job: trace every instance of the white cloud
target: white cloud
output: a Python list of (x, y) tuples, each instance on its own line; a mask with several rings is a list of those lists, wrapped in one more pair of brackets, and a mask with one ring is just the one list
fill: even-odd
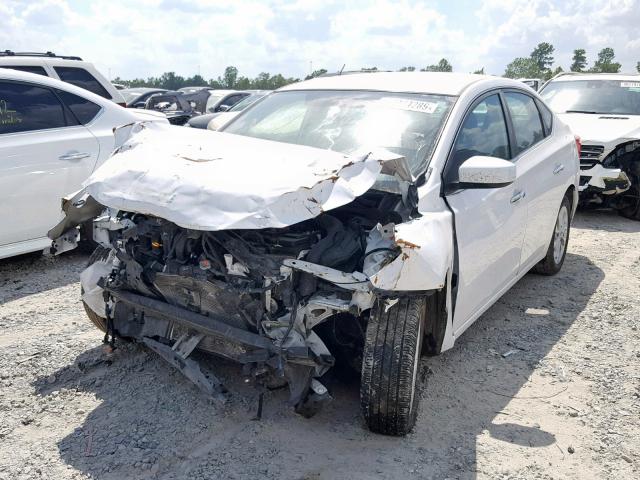
[(488, 72), (501, 74), (506, 64), (515, 57), (528, 55), (538, 42), (547, 41), (556, 46), (556, 62), (567, 69), (573, 48), (586, 48), (591, 64), (600, 49), (611, 45), (626, 71), (632, 70), (640, 59), (640, 44), (636, 33), (640, 18), (640, 0), (479, 0), (477, 8), (464, 11), (454, 8), (453, 2), (442, 3), (408, 0), (395, 1), (385, 0), (340, 2), (333, 0), (208, 1), (204, 0), (99, 0), (79, 3), (73, 0), (47, 0), (31, 1), (1, 0), (0, 12), (4, 24), (0, 30), (0, 46), (16, 50), (52, 51), (81, 56), (94, 63), (105, 73), (126, 78), (156, 76), (166, 71), (174, 71), (182, 75), (192, 75), (199, 70), (207, 78), (219, 76), (227, 65), (236, 65), (242, 74), (253, 76), (262, 71), (290, 76), (305, 76), (312, 60), (314, 68), (338, 69), (345, 63), (348, 69), (372, 65), (382, 69), (395, 69), (407, 65), (423, 67), (446, 56), (458, 71), (469, 71), (484, 66)]

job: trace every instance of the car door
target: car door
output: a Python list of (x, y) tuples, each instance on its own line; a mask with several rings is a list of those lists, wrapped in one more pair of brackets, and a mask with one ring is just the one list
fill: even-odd
[(90, 174), (96, 162), (99, 152), (98, 142), (88, 129), (79, 123), (75, 116), (64, 106), (57, 95), (49, 87), (28, 83), (0, 80), (0, 196), (0, 246), (45, 237), (47, 231), (61, 219), (60, 198), (69, 192), (69, 186), (78, 184)]
[(527, 217), (526, 207), (522, 201), (522, 186), (520, 178), (508, 186), (497, 188), (460, 188), (456, 186), (459, 166), (466, 160), (477, 155), (497, 157), (508, 160), (512, 158), (506, 117), (499, 92), (492, 92), (477, 100), (468, 111), (458, 132), (445, 169), (444, 179), (446, 200), (454, 214), (458, 269), (457, 292), (453, 320), (454, 334), (458, 335), (487, 308), (515, 281), (518, 270)]
[(564, 162), (570, 158), (572, 146), (570, 142), (562, 142), (551, 135), (551, 112), (546, 112), (547, 126), (543, 120), (540, 109), (546, 107), (537, 104), (533, 97), (521, 91), (509, 90), (502, 93), (513, 132), (513, 153), (523, 184), (524, 203), (527, 207), (528, 217), (521, 257), (521, 270), (528, 270), (545, 255), (550, 242), (559, 208), (567, 184)]

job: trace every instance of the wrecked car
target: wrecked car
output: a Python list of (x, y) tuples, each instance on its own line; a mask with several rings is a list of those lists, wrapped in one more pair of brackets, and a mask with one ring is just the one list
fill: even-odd
[(94, 217), (94, 239), (100, 244), (81, 276), (82, 297), (88, 316), (111, 344), (117, 336), (144, 343), (213, 397), (225, 399), (225, 386), (191, 354), (195, 349), (242, 363), (244, 375), (262, 389), (288, 385), (290, 404), (300, 413), (310, 417), (332, 398), (322, 379), (331, 369), (359, 372), (362, 413), (371, 431), (402, 436), (414, 427), (420, 399), (422, 354), (434, 355), (452, 347), (456, 339), (516, 281), (530, 270), (549, 275), (559, 272), (565, 257), (571, 219), (577, 202), (578, 160), (575, 138), (528, 86), (516, 81), (486, 76), (443, 73), (378, 73), (323, 77), (286, 86), (240, 113), (222, 132), (143, 126), (63, 205), (67, 217), (49, 233), (58, 247), (76, 242), (76, 226)]
[(580, 204), (585, 206), (615, 208), (622, 216), (640, 221), (640, 77), (636, 75), (608, 74), (564, 74), (555, 78), (543, 88), (541, 95), (564, 122), (568, 124), (581, 139), (582, 145), (580, 156), (581, 179), (579, 188), (580, 194)]

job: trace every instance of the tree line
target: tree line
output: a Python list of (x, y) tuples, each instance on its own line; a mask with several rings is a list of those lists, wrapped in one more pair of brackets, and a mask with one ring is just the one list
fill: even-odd
[[(288, 84), (300, 81), (302, 79), (291, 77), (286, 77), (281, 74), (272, 75), (266, 72), (262, 72), (254, 78), (239, 75), (238, 69), (234, 66), (227, 66), (222, 76), (207, 80), (199, 74), (189, 77), (177, 76), (175, 72), (166, 72), (158, 77), (141, 78), (130, 80), (115, 78), (112, 82), (122, 84), (130, 88), (137, 87), (148, 87), (175, 90), (189, 86), (207, 86), (217, 89), (228, 89), (247, 90), (252, 89), (269, 90), (276, 89)], [(528, 57), (517, 57), (507, 65), (503, 76), (510, 78), (541, 78), (545, 80), (565, 71), (560, 65), (553, 70), (555, 47), (549, 43), (543, 42), (537, 45)], [(574, 72), (607, 73), (619, 73), (622, 64), (615, 62), (615, 53), (613, 48), (607, 47), (598, 52), (597, 58), (589, 69), (585, 49), (574, 49), (569, 71)], [(418, 69), (414, 66), (405, 66), (399, 69), (400, 72), (453, 72), (453, 66), (445, 57), (435, 63)], [(323, 68), (314, 71), (303, 79), (306, 80), (326, 74), (327, 70)], [(359, 69), (364, 72), (375, 72), (379, 69), (374, 66)], [(471, 73), (484, 74), (484, 67)], [(640, 61), (636, 64), (636, 68), (640, 73)]]

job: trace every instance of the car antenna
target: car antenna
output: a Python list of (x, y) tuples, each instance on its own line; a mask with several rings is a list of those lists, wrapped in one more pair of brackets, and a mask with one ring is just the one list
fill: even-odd
[(341, 75), (346, 65), (346, 63), (344, 64), (343, 65), (339, 72), (339, 75)]

